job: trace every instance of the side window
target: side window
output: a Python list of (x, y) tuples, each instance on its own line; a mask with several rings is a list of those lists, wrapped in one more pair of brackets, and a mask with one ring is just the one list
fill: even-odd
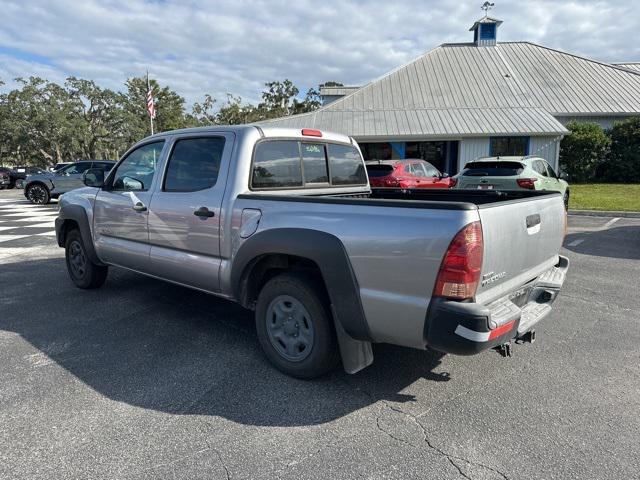
[(367, 183), (367, 179), (363, 159), (355, 147), (348, 145), (344, 145), (328, 144), (329, 163), (331, 175), (331, 183), (334, 185), (363, 185)]
[(325, 148), (323, 144), (319, 144), (301, 143), (301, 149), (302, 157), (305, 181), (306, 184), (315, 183), (328, 183), (327, 160), (326, 162)]
[(92, 168), (98, 168), (103, 170), (107, 173), (115, 164), (116, 163), (108, 162), (94, 162)]
[(429, 164), (423, 162), (422, 167), (425, 169), (427, 178), (428, 177), (440, 177), (440, 173), (436, 168)]
[(547, 162), (544, 162), (544, 164), (548, 172), (550, 177), (557, 178), (556, 172), (553, 169)]
[(272, 141), (264, 141), (257, 144), (254, 157), (252, 177), (252, 187), (257, 188), (300, 187), (303, 185), (299, 145), (297, 141), (287, 140), (277, 140)]
[(534, 167), (535, 171), (546, 177), (548, 176), (548, 173), (543, 162), (537, 159), (534, 163)]
[(65, 174), (71, 175), (74, 174), (82, 174), (88, 170), (90, 168), (91, 164), (90, 162), (79, 162), (71, 165), (67, 167), (63, 170)]
[(416, 163), (417, 164), (412, 164), (412, 170), (415, 176), (419, 177), (423, 177), (427, 176), (423, 168), (422, 164)]
[(165, 191), (183, 192), (196, 191), (210, 188), (216, 185), (225, 143), (225, 137), (208, 137), (177, 140), (175, 144), (169, 160), (163, 187)]
[(155, 175), (157, 163), (159, 161), (161, 152), (164, 145), (164, 141), (160, 141), (144, 145), (131, 152), (118, 166), (113, 177), (112, 186), (112, 190), (123, 191), (137, 191), (149, 189)]

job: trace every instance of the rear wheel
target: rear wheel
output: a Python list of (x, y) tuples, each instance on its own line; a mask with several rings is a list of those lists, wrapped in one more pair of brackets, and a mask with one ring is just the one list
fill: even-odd
[(259, 341), (266, 356), (280, 371), (294, 377), (308, 379), (322, 375), (334, 369), (339, 362), (339, 357), (333, 321), (328, 309), (328, 302), (322, 284), (310, 276), (296, 273), (283, 273), (266, 282), (259, 295), (255, 315), (256, 327)]
[(108, 273), (108, 267), (94, 264), (88, 256), (81, 236), (79, 230), (72, 230), (67, 234), (65, 244), (65, 254), (67, 267), (70, 278), (77, 287), (84, 289), (89, 289), (98, 288), (104, 284)]
[(31, 185), (27, 188), (27, 198), (34, 204), (41, 205), (45, 205), (49, 203), (50, 199), (50, 195), (49, 191), (46, 186), (39, 183)]

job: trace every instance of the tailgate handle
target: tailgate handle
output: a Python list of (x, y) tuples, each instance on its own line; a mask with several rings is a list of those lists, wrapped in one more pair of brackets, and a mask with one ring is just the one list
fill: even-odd
[(539, 214), (534, 214), (526, 217), (526, 225), (527, 229), (529, 229), (538, 225), (541, 223), (541, 218)]

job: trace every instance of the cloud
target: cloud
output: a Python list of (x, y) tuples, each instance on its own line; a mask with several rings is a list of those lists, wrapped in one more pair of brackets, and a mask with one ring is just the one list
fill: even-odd
[[(208, 92), (222, 101), (228, 91), (251, 101), (257, 100), (264, 82), (289, 78), (303, 90), (329, 79), (349, 84), (363, 84), (443, 43), (471, 41), (469, 27), (482, 13), (477, 2), (407, 0), (331, 1), (319, 2), (310, 0), (284, 1), (207, 0), (198, 2), (160, 1), (148, 2), (135, 0), (31, 1), (4, 0), (0, 39), (0, 78), (6, 81), (16, 76), (39, 75), (58, 82), (69, 74), (92, 79), (104, 86), (120, 90), (126, 77), (143, 75), (146, 70), (163, 85), (169, 85), (192, 103)], [(629, 1), (499, 2), (491, 14), (505, 21), (499, 31), (499, 40), (526, 40), (604, 61), (640, 61), (640, 45), (633, 41), (640, 26), (640, 18)]]

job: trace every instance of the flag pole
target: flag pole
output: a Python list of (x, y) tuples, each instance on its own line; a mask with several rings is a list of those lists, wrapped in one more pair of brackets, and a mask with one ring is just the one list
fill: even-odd
[[(148, 86), (147, 95), (147, 99), (150, 91), (151, 92), (150, 82), (149, 80), (149, 76), (148, 69), (146, 74), (147, 84), (147, 88)], [(153, 117), (150, 112), (149, 114), (150, 118), (150, 122), (151, 134), (152, 136), (154, 133), (154, 126), (153, 121)]]

